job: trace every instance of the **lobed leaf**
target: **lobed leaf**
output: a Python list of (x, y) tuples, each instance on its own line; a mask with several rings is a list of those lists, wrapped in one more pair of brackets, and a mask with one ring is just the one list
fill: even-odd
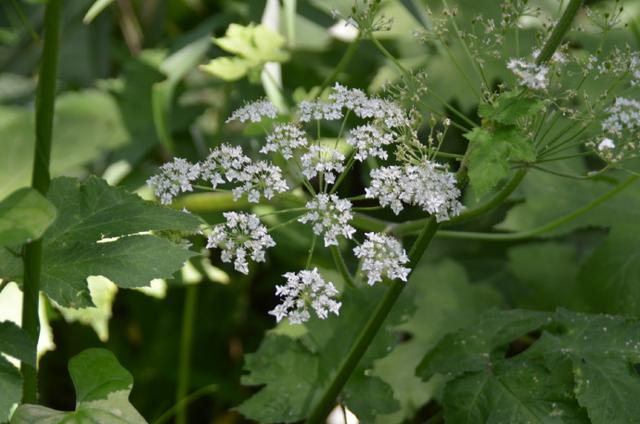
[(53, 221), (56, 216), (56, 209), (50, 202), (34, 189), (30, 188), (24, 188), (16, 191), (0, 202), (0, 246), (8, 246), (21, 245), (31, 240), (39, 238)]

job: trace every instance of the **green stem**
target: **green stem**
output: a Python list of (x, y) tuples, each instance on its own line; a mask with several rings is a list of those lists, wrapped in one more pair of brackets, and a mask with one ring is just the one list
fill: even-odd
[(318, 93), (319, 96), (333, 81), (335, 81), (340, 74), (348, 64), (351, 60), (353, 56), (358, 49), (361, 39), (359, 34), (356, 39), (351, 43), (338, 63), (334, 68), (333, 72), (326, 78), (322, 84)]
[[(176, 393), (176, 406), (184, 401), (189, 391), (190, 379), (191, 358), (193, 342), (194, 325), (197, 306), (198, 288), (198, 284), (188, 284), (185, 289), (185, 297), (183, 309), (182, 325), (179, 356), (178, 371), (178, 379)], [(187, 408), (182, 407), (176, 411), (176, 424), (188, 424)]]
[(573, 220), (586, 213), (610, 199), (638, 180), (640, 176), (633, 175), (617, 186), (586, 205), (562, 217), (556, 219), (548, 223), (533, 229), (514, 233), (492, 233), (472, 232), (450, 231), (438, 231), (437, 236), (442, 238), (493, 241), (517, 241), (532, 238), (551, 231)]
[[(62, 0), (49, 0), (45, 9), (44, 32), (44, 43), (39, 73), (39, 81), (36, 95), (35, 142), (35, 150), (32, 177), (32, 187), (46, 197), (50, 182), (50, 175), (49, 171), (53, 126), (54, 109), (58, 62), (60, 27), (60, 20), (62, 4)], [(39, 308), (39, 296), (42, 253), (42, 240), (38, 239), (26, 245), (24, 253), (24, 266), (22, 327), (34, 341), (38, 341), (40, 328), (38, 312)], [(23, 362), (21, 368), (23, 379), (23, 403), (37, 403), (37, 369)]]
[(153, 424), (163, 424), (167, 422), (175, 415), (186, 408), (189, 404), (195, 401), (208, 394), (216, 393), (217, 389), (217, 385), (213, 384), (201, 388), (188, 395), (189, 396), (183, 398), (173, 406), (162, 414), (159, 418), (154, 421)]
[[(340, 365), (328, 388), (324, 392), (321, 398), (312, 409), (307, 422), (311, 424), (318, 424), (322, 423), (334, 405), (337, 397), (371, 342), (383, 324), (386, 318), (406, 284), (406, 282), (395, 280), (389, 283), (390, 287), (372, 313), (357, 337), (350, 350)], [(409, 253), (410, 265), (412, 271), (421, 258), (429, 243), (435, 234), (438, 227), (436, 220), (432, 218), (427, 223)]]
[(335, 264), (347, 284), (353, 287), (355, 286), (353, 279), (348, 269), (341, 252), (338, 246), (331, 246), (330, 250)]
[(537, 65), (549, 61), (557, 49), (572, 23), (574, 18), (582, 4), (584, 0), (570, 0), (568, 5), (563, 14), (555, 26), (549, 38), (546, 42), (536, 60)]

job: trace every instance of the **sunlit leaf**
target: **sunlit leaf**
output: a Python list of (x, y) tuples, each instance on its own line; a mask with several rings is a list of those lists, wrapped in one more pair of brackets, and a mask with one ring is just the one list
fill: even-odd
[(0, 246), (9, 246), (20, 245), (28, 241), (39, 238), (56, 217), (56, 209), (50, 202), (35, 190), (30, 188), (24, 188), (16, 191), (0, 202)]

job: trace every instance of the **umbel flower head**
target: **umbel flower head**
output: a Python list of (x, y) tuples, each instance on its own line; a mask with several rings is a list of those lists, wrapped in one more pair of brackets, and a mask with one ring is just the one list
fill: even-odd
[(351, 209), (351, 202), (345, 199), (340, 199), (337, 195), (320, 193), (313, 199), (307, 202), (305, 206), (309, 211), (298, 219), (299, 222), (312, 224), (314, 234), (319, 235), (324, 235), (324, 240), (325, 246), (338, 245), (337, 236), (341, 235), (346, 238), (351, 239), (356, 230), (349, 223), (353, 217)]
[(147, 180), (147, 184), (153, 188), (155, 194), (160, 200), (161, 204), (170, 204), (175, 196), (183, 192), (193, 191), (192, 182), (198, 179), (200, 174), (200, 168), (198, 164), (192, 164), (181, 158), (174, 158), (173, 161), (166, 163), (159, 168), (159, 173), (151, 177)]
[(307, 146), (308, 144), (307, 134), (297, 124), (290, 123), (276, 125), (266, 139), (266, 143), (259, 152), (266, 154), (270, 152), (280, 152), (285, 159), (290, 159), (293, 155), (295, 150)]
[(248, 268), (247, 255), (256, 262), (264, 262), (266, 249), (275, 246), (275, 242), (268, 233), (266, 228), (255, 215), (243, 213), (228, 212), (223, 214), (226, 220), (225, 224), (220, 224), (213, 227), (207, 241), (206, 248), (220, 248), (222, 251), (221, 256), (221, 260), (226, 263), (234, 261), (234, 268), (241, 273), (248, 274)]
[(365, 242), (354, 248), (354, 253), (356, 257), (362, 260), (361, 268), (368, 280), (368, 284), (372, 285), (377, 282), (382, 281), (382, 278), (406, 280), (411, 269), (403, 266), (409, 262), (408, 256), (398, 240), (392, 237), (383, 234), (373, 233), (367, 233)]
[(267, 99), (259, 99), (259, 100), (248, 103), (233, 112), (231, 116), (227, 119), (226, 123), (236, 120), (243, 122), (249, 121), (252, 122), (259, 122), (265, 117), (273, 119), (278, 115), (278, 110), (276, 106)]
[(289, 187), (284, 179), (280, 168), (265, 161), (259, 161), (250, 164), (240, 171), (235, 179), (240, 185), (234, 188), (232, 192), (234, 200), (238, 200), (246, 192), (249, 202), (258, 203), (261, 196), (270, 199), (276, 194), (288, 191)]
[(374, 157), (382, 159), (387, 159), (388, 155), (383, 147), (394, 143), (395, 139), (392, 133), (384, 131), (370, 124), (366, 124), (357, 127), (352, 130), (347, 138), (347, 143), (353, 146), (356, 150), (355, 157), (356, 160), (363, 161), (370, 157)]
[(286, 284), (276, 286), (276, 296), (282, 298), (281, 303), (269, 312), (279, 322), (286, 317), (291, 324), (300, 324), (309, 320), (311, 315), (309, 311), (310, 307), (320, 319), (326, 319), (329, 313), (339, 314), (341, 303), (335, 299), (338, 292), (332, 283), (325, 281), (316, 268), (309, 270), (302, 270), (296, 273), (292, 272), (285, 273)]
[(214, 148), (207, 157), (200, 165), (200, 178), (211, 184), (214, 190), (218, 185), (239, 180), (243, 172), (244, 168), (250, 164), (251, 160), (243, 154), (241, 147), (237, 146), (233, 146), (223, 143), (218, 147)]
[(513, 72), (519, 78), (519, 84), (533, 90), (546, 90), (549, 84), (549, 67), (545, 65), (525, 61), (521, 59), (510, 59), (506, 67)]
[(615, 163), (625, 159), (629, 159), (640, 155), (640, 102), (635, 100), (622, 97), (617, 97), (613, 105), (606, 109), (607, 116), (601, 125), (605, 136), (589, 143), (590, 147), (594, 148), (601, 157), (609, 162)]
[(302, 172), (306, 178), (311, 179), (321, 173), (324, 177), (325, 181), (329, 184), (333, 184), (338, 173), (344, 171), (344, 155), (332, 147), (313, 145), (309, 149), (301, 158), (302, 168)]
[(417, 165), (393, 166), (376, 168), (371, 173), (371, 186), (365, 189), (366, 198), (377, 198), (382, 206), (390, 206), (397, 215), (403, 208), (403, 203), (419, 206), (425, 211), (436, 217), (438, 222), (447, 220), (461, 212), (463, 207), (459, 201), (460, 191), (457, 187), (455, 175), (447, 170), (441, 165), (426, 159)]

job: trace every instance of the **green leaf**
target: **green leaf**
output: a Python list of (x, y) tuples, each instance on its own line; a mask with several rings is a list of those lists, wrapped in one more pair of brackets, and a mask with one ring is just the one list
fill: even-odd
[(0, 322), (0, 422), (5, 422), (8, 418), (13, 405), (20, 401), (22, 393), (22, 378), (18, 369), (12, 364), (4, 358), (3, 353), (33, 366), (36, 364), (36, 343), (31, 339), (27, 333), (11, 321)]
[(11, 420), (11, 424), (56, 424), (63, 423), (67, 424), (92, 422), (108, 424), (142, 424), (147, 422), (143, 418), (130, 403), (128, 399), (133, 383), (133, 379), (130, 373), (123, 368), (112, 353), (103, 349), (88, 349), (71, 359), (69, 363), (69, 370), (76, 392), (76, 410), (72, 412), (63, 412), (36, 405), (22, 405), (18, 407)]
[(111, 4), (115, 0), (96, 0), (91, 6), (85, 15), (83, 19), (83, 24), (88, 24), (92, 22), (99, 14)]
[(545, 107), (544, 102), (536, 98), (526, 97), (523, 91), (520, 90), (516, 91), (511, 91), (502, 93), (493, 104), (485, 103), (480, 104), (478, 108), (478, 113), (480, 117), (499, 123), (507, 125), (511, 125), (516, 124), (519, 119), (530, 117), (540, 111)]
[(24, 188), (16, 191), (0, 202), (0, 246), (20, 245), (31, 240), (39, 238), (53, 221), (56, 215), (56, 209), (48, 200), (32, 188)]
[(207, 65), (201, 65), (200, 69), (226, 81), (233, 81), (238, 80), (247, 75), (253, 64), (245, 59), (237, 57), (220, 57), (212, 60)]
[[(42, 290), (53, 300), (62, 306), (78, 308), (92, 305), (86, 281), (87, 276), (103, 275), (121, 287), (128, 288), (146, 286), (153, 278), (170, 278), (186, 260), (196, 254), (168, 240), (151, 234), (139, 234), (151, 231), (172, 231), (195, 232), (201, 221), (195, 216), (145, 201), (135, 195), (109, 185), (98, 177), (90, 177), (84, 184), (73, 178), (61, 177), (52, 181), (48, 197), (58, 210), (58, 217), (44, 235), (41, 283)], [(21, 274), (21, 267), (14, 260), (4, 270), (0, 264), (0, 275), (9, 279), (18, 279)]]
[(510, 161), (530, 161), (535, 160), (535, 151), (532, 145), (523, 133), (514, 127), (499, 127), (493, 130), (482, 128), (476, 128), (464, 136), (470, 141), (469, 167), (468, 165), (470, 185), (478, 198), (488, 193), (504, 178), (508, 175), (510, 167)]
[(378, 376), (392, 387), (394, 396), (398, 399), (401, 405), (401, 410), (389, 415), (381, 415), (377, 417), (376, 423), (401, 423), (415, 416), (423, 405), (432, 400), (440, 384), (440, 379), (435, 379), (425, 382), (415, 375), (415, 369), (427, 351), (434, 347), (443, 336), (473, 322), (482, 311), (501, 305), (501, 295), (489, 287), (470, 284), (464, 268), (450, 259), (439, 263), (426, 265), (416, 269), (412, 277), (412, 283), (407, 286), (402, 296), (415, 299), (416, 311), (407, 321), (392, 329), (406, 335), (408, 340), (395, 347), (392, 352), (375, 362), (373, 375)]
[[(460, 423), (495, 422), (586, 423), (635, 423), (640, 413), (640, 404), (636, 401), (640, 395), (640, 374), (635, 370), (640, 362), (640, 322), (607, 315), (592, 315), (560, 310), (553, 314), (517, 310), (488, 313), (474, 325), (447, 337), (426, 357), (417, 372), (425, 379), (438, 372), (448, 378), (443, 401), (446, 421)], [(542, 336), (531, 342), (531, 333), (540, 331)], [(506, 346), (517, 341), (511, 347), (516, 353), (506, 351)]]
[[(245, 357), (245, 369), (249, 373), (242, 378), (243, 384), (254, 386), (265, 385), (260, 391), (239, 406), (238, 410), (248, 418), (262, 423), (291, 422), (303, 420), (331, 380), (337, 364), (343, 359), (356, 335), (368, 317), (361, 311), (371, 310), (384, 291), (383, 287), (368, 287), (364, 290), (346, 288), (343, 294), (340, 317), (331, 316), (328, 320), (312, 320), (307, 323), (308, 334), (296, 339), (271, 333), (266, 336), (258, 351)], [(364, 422), (372, 422), (377, 415), (390, 413), (398, 409), (399, 405), (390, 387), (379, 378), (368, 375), (373, 360), (386, 354), (396, 342), (390, 333), (383, 331), (376, 338), (350, 378), (341, 395), (347, 406)], [(401, 305), (392, 314), (388, 324), (397, 323), (401, 316), (406, 314)]]
[[(86, 90), (78, 92), (68, 93), (57, 96), (51, 156), (51, 172), (54, 176), (63, 174), (76, 173), (88, 162), (95, 160), (105, 151), (123, 146), (130, 138), (125, 129), (116, 103), (112, 97), (97, 90)], [(19, 188), (29, 185), (34, 149), (33, 121), (34, 117), (32, 108), (12, 107), (0, 107), (0, 138), (3, 150), (0, 156), (0, 199)]]

